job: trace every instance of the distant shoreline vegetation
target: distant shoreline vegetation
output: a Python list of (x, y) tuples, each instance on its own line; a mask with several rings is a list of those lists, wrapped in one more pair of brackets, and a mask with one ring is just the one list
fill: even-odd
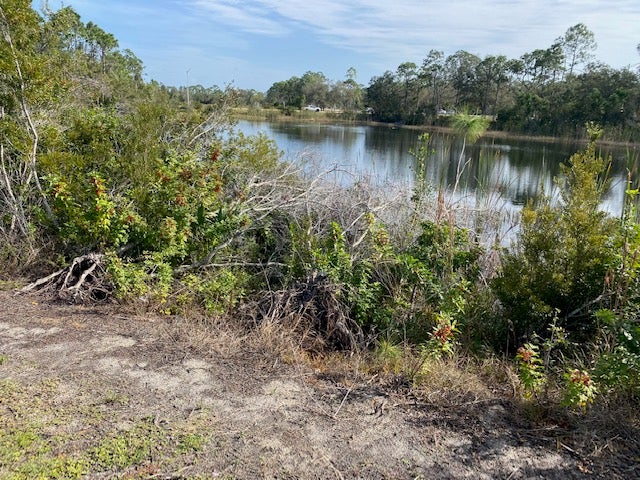
[[(274, 107), (237, 107), (230, 110), (232, 118), (251, 121), (285, 122), (299, 122), (332, 125), (330, 124), (385, 126), (392, 128), (400, 128), (412, 130), (419, 132), (429, 132), (454, 133), (454, 129), (450, 124), (451, 117), (444, 118), (436, 124), (428, 125), (411, 125), (394, 122), (384, 122), (372, 120), (371, 116), (363, 112), (346, 112), (336, 113), (331, 111), (314, 113), (301, 110), (286, 112)], [(492, 138), (503, 138), (527, 140), (544, 143), (578, 142), (585, 145), (588, 139), (584, 138), (538, 135), (499, 130), (489, 128), (483, 133), (483, 137)], [(640, 145), (640, 139), (636, 141), (623, 141), (615, 139), (601, 138), (597, 143), (602, 145), (635, 146)]]

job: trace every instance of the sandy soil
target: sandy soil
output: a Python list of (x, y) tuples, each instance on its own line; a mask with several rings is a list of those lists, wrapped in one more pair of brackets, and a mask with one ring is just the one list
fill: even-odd
[[(166, 431), (197, 416), (200, 431), (207, 430), (207, 442), (193, 455), (164, 462), (145, 459), (147, 474), (137, 466), (90, 473), (86, 478), (179, 478), (428, 479), (495, 479), (640, 478), (639, 455), (627, 452), (614, 458), (585, 448), (587, 442), (573, 434), (554, 435), (559, 426), (536, 426), (522, 416), (508, 398), (489, 398), (452, 407), (435, 405), (400, 386), (365, 377), (351, 378), (314, 369), (310, 364), (291, 363), (260, 351), (250, 342), (237, 344), (225, 352), (178, 318), (126, 314), (114, 307), (80, 307), (51, 302), (36, 296), (15, 296), (9, 292), (0, 292), (0, 353), (5, 359), (0, 365), (0, 381), (10, 381), (32, 391), (45, 383), (56, 387), (47, 389), (48, 401), (52, 408), (67, 412), (82, 405), (101, 405), (101, 421), (75, 430), (82, 441), (68, 444), (66, 454), (73, 454), (73, 448), (82, 449), (102, 432), (122, 429), (142, 418), (150, 418)], [(16, 410), (4, 405), (0, 390), (0, 421)], [(0, 478), (13, 467), (0, 464)]]

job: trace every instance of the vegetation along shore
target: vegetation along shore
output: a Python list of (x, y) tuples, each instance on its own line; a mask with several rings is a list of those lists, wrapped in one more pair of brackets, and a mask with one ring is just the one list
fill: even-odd
[[(639, 142), (640, 79), (637, 72), (587, 64), (593, 36), (583, 24), (571, 28), (552, 46), (515, 60), (431, 51), (420, 68), (408, 62), (361, 87), (352, 68), (341, 83), (312, 72), (275, 84), (266, 93), (201, 86), (174, 87), (143, 81), (143, 64), (131, 51), (119, 49), (117, 39), (91, 22), (85, 24), (71, 7), (38, 13), (25, 0), (5, 0), (0, 9), (0, 302), (0, 478), (328, 478), (420, 478), (445, 472), (448, 478), (632, 478), (639, 474), (640, 326), (640, 232), (637, 179), (630, 175), (625, 211), (617, 218), (599, 210), (610, 160), (599, 155), (597, 141)], [(462, 152), (490, 129), (515, 134), (581, 137), (585, 147), (568, 159), (557, 181), (561, 194), (556, 202), (542, 195), (523, 207), (517, 234), (509, 247), (479, 241), (478, 232), (462, 221), (449, 195), (420, 181), (432, 139), (428, 132), (417, 132), (418, 146), (412, 153), (418, 181), (406, 188), (384, 188), (363, 179), (345, 187), (332, 180), (331, 172), (311, 172), (283, 159), (275, 143), (263, 135), (246, 136), (234, 130), (234, 113), (328, 121), (375, 121), (403, 125), (450, 128), (463, 144)], [(448, 470), (436, 464), (434, 458), (447, 459)], [(92, 378), (87, 390), (80, 378)]]

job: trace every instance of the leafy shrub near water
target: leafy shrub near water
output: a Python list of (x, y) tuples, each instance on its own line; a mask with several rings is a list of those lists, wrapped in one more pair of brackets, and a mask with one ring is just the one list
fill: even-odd
[(554, 318), (559, 318), (562, 326), (579, 339), (593, 340), (597, 327), (593, 314), (597, 309), (610, 304), (610, 294), (607, 279), (617, 270), (621, 245), (619, 222), (599, 209), (607, 163), (597, 154), (595, 142), (600, 132), (593, 127), (590, 131), (591, 141), (586, 149), (573, 155), (558, 182), (561, 198), (556, 206), (546, 197), (529, 203), (523, 210), (520, 229), (515, 246), (502, 255), (502, 270), (493, 283), (493, 288), (503, 307), (505, 320), (509, 322), (512, 331), (511, 348), (535, 332), (542, 333)]
[(389, 338), (419, 343), (429, 340), (433, 327), (441, 326), (443, 317), (450, 318), (449, 323), (453, 321), (463, 322), (467, 292), (477, 276), (477, 258), (481, 249), (470, 241), (467, 231), (445, 224), (439, 225), (430, 221), (422, 222), (420, 234), (412, 245), (405, 249), (400, 249), (391, 243), (384, 227), (369, 214), (366, 221), (366, 233), (357, 249), (353, 251), (347, 243), (345, 232), (334, 222), (325, 236), (311, 248), (307, 269), (324, 272), (339, 288), (339, 294), (349, 316), (369, 333), (382, 334)]
[[(625, 393), (638, 398), (640, 394), (638, 371), (640, 356), (640, 329), (638, 325), (640, 230), (634, 205), (635, 190), (628, 190), (629, 200), (622, 219), (616, 220), (599, 210), (607, 164), (597, 153), (595, 143), (601, 131), (591, 124), (588, 128), (591, 140), (585, 150), (572, 156), (559, 181), (561, 200), (558, 205), (551, 205), (547, 199), (527, 205), (523, 211), (521, 229), (515, 247), (503, 254), (501, 271), (491, 284), (503, 310), (496, 329), (510, 332), (508, 347), (514, 349), (530, 338), (544, 338), (549, 326), (562, 329), (568, 341), (561, 361), (564, 366), (579, 363), (586, 366), (587, 370), (573, 368), (565, 377), (567, 381), (567, 403), (584, 408), (598, 393)], [(549, 366), (545, 365), (546, 374), (550, 374)]]

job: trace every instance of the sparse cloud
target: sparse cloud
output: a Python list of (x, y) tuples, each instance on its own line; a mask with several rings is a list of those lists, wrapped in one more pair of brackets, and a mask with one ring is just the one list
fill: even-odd
[(216, 22), (225, 22), (247, 32), (258, 34), (274, 36), (284, 35), (287, 30), (278, 22), (271, 18), (270, 12), (257, 2), (241, 2), (233, 0), (194, 0), (193, 5), (210, 14), (214, 14)]
[[(431, 49), (442, 50), (446, 56), (463, 49), (479, 56), (500, 55), (516, 58), (535, 49), (548, 47), (571, 26), (583, 22), (594, 32), (599, 46), (596, 56), (599, 60), (617, 68), (638, 63), (638, 56), (635, 48), (639, 41), (640, 7), (638, 0), (453, 0), (446, 2), (430, 2), (423, 0), (321, 0), (109, 0), (65, 0), (82, 14), (85, 21), (92, 20), (115, 34), (123, 48), (130, 48), (142, 58), (151, 76), (167, 83), (181, 83), (187, 68), (191, 68), (193, 77), (208, 85), (241, 79), (241, 87), (268, 88), (273, 82), (302, 74), (308, 70), (321, 71), (331, 78), (341, 78), (351, 65), (357, 68), (360, 81), (364, 82), (407, 61), (420, 63)], [(60, 8), (63, 0), (50, 0), (51, 8)]]
[[(605, 31), (607, 43), (626, 42), (633, 44), (634, 25), (630, 23), (624, 28), (619, 28), (621, 14), (630, 19), (640, 20), (640, 2), (626, 0), (613, 3), (604, 1), (584, 0), (496, 0), (492, 1), (462, 0), (435, 3), (416, 0), (357, 0), (349, 2), (334, 0), (311, 2), (307, 0), (194, 0), (195, 5), (220, 15), (217, 21), (228, 21), (242, 30), (273, 35), (292, 35), (301, 28), (305, 28), (320, 41), (330, 46), (376, 56), (389, 62), (418, 59), (432, 48), (443, 49), (447, 54), (463, 49), (479, 55), (498, 54), (517, 56), (536, 48), (546, 48), (569, 27), (581, 21), (597, 33)], [(614, 49), (605, 52), (610, 56)]]

